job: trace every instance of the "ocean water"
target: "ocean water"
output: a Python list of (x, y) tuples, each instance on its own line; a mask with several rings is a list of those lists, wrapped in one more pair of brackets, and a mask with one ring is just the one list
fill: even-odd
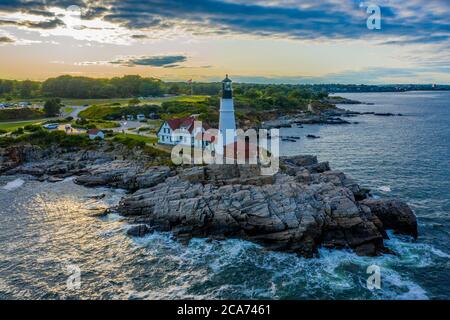
[[(358, 124), (335, 126), (307, 126), (303, 128), (283, 129), (282, 134), (302, 136), (297, 143), (283, 142), (282, 149), (283, 154), (315, 153), (321, 161), (330, 161), (333, 169), (342, 170), (356, 179), (361, 185), (371, 188), (375, 196), (398, 197), (407, 200), (419, 217), (420, 237), (416, 242), (407, 237), (393, 237), (385, 243), (398, 254), (372, 258), (358, 256), (347, 250), (320, 250), (320, 258), (307, 259), (288, 253), (270, 252), (259, 246), (245, 241), (233, 240), (208, 242), (204, 239), (195, 239), (186, 246), (172, 239), (170, 233), (155, 233), (142, 238), (131, 238), (126, 235), (127, 225), (117, 214), (100, 219), (91, 215), (97, 210), (117, 203), (126, 192), (104, 188), (90, 189), (75, 185), (70, 178), (54, 184), (39, 182), (28, 176), (0, 176), (0, 299), (178, 299), (182, 298), (251, 299), (449, 299), (450, 277), (449, 215), (450, 210), (450, 92), (411, 92), (390, 94), (349, 94), (344, 96), (375, 104), (344, 106), (351, 110), (403, 113), (403, 117), (358, 116), (350, 119)], [(372, 291), (367, 288), (367, 268), (372, 265), (380, 266), (381, 288)], [(68, 286), (76, 268), (80, 272), (79, 287)], [(314, 141), (304, 137), (311, 133), (322, 137)], [(91, 199), (92, 195), (106, 194), (103, 199)]]

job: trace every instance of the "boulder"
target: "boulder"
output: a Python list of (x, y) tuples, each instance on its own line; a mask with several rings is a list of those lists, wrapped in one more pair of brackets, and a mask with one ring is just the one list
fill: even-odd
[(133, 226), (131, 227), (127, 230), (127, 234), (130, 236), (137, 237), (142, 237), (151, 232), (151, 230), (148, 226), (144, 224), (140, 224), (140, 225)]
[(417, 219), (410, 207), (403, 201), (396, 199), (366, 199), (360, 202), (360, 203), (370, 208), (371, 212), (376, 215), (383, 225), (384, 229), (390, 230), (394, 230), (395, 233), (409, 235), (417, 239), (418, 233)]

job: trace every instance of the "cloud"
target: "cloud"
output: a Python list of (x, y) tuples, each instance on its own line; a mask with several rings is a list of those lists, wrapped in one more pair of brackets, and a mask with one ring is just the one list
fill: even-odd
[(4, 44), (12, 43), (16, 42), (14, 40), (8, 37), (4, 36), (0, 36), (0, 44)]
[(134, 34), (136, 35), (131, 35), (131, 38), (134, 39), (138, 40), (143, 39), (147, 39), (148, 37), (147, 35), (141, 34)]
[(105, 2), (110, 5), (110, 10), (104, 10), (102, 17), (107, 21), (118, 23), (131, 29), (161, 29), (176, 26), (196, 35), (223, 35), (236, 33), (256, 36), (301, 39), (314, 39), (321, 38), (344, 39), (376, 38), (381, 40), (393, 37), (409, 37), (428, 42), (430, 34), (440, 34), (432, 41), (437, 42), (449, 41), (450, 31), (447, 14), (450, 10), (450, 2), (443, 0), (436, 0), (431, 3), (425, 0), (411, 0), (407, 2), (380, 1), (382, 13), (382, 31), (369, 31), (366, 26), (366, 21), (369, 16), (366, 12), (366, 6), (360, 6), (358, 1), (345, 2), (333, 0), (318, 1), (314, 0), (294, 1), (287, 0), (267, 1), (251, 0), (247, 1), (233, 0), (163, 0), (127, 0), (123, 1), (112, 0)]
[(114, 65), (130, 67), (143, 66), (155, 67), (164, 68), (181, 68), (182, 66), (178, 64), (187, 62), (187, 57), (183, 55), (159, 55), (155, 56), (138, 56), (140, 57), (132, 56), (118, 58), (110, 61), (95, 61), (93, 62), (89, 61), (76, 63), (76, 65), (86, 66), (93, 65)]
[(25, 26), (29, 28), (36, 29), (54, 29), (58, 27), (63, 26), (65, 25), (63, 21), (58, 18), (54, 18), (56, 19), (48, 20), (44, 21), (34, 22), (29, 21), (21, 22), (20, 25)]
[(260, 0), (132, 0), (7, 0), (0, 3), (0, 10), (9, 12), (25, 10), (42, 13), (53, 7), (66, 8), (70, 5), (79, 5), (82, 9), (82, 19), (90, 19), (99, 18), (132, 29), (140, 29), (148, 31), (164, 30), (170, 28), (175, 28), (197, 35), (217, 35), (240, 34), (264, 37), (303, 39), (374, 39), (390, 44), (407, 43), (444, 43), (450, 41), (450, 24), (447, 16), (450, 11), (450, 0), (417, 0), (401, 1), (379, 0), (375, 2), (381, 6), (382, 20), (382, 30), (369, 31), (366, 26), (366, 21), (369, 15), (366, 11), (368, 3), (358, 1), (318, 0), (274, 0), (268, 1)]
[(111, 64), (119, 64), (119, 65), (132, 67), (137, 66), (147, 66), (168, 68), (177, 67), (179, 62), (180, 63), (187, 61), (187, 57), (183, 55), (168, 55), (164, 56), (158, 56), (136, 57), (131, 57), (126, 59), (122, 59), (116, 60), (111, 62)]
[(32, 15), (38, 16), (49, 17), (55, 17), (55, 13), (45, 10), (34, 9), (26, 10), (28, 9), (23, 9), (22, 12), (25, 13)]
[(58, 18), (56, 18), (51, 20), (37, 21), (20, 21), (4, 20), (0, 20), (0, 25), (10, 25), (26, 27), (32, 29), (54, 29), (60, 26), (64, 26), (65, 25), (63, 21)]

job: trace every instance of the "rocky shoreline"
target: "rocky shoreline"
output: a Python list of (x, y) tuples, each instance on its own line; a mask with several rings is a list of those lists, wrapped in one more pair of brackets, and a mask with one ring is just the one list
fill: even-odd
[[(304, 125), (315, 124), (341, 125), (356, 124), (358, 123), (348, 119), (351, 118), (362, 115), (370, 115), (383, 117), (402, 116), (404, 114), (396, 113), (364, 112), (352, 111), (335, 107), (336, 108), (331, 108), (319, 110), (303, 111), (293, 115), (284, 115), (273, 120), (269, 120), (261, 123), (260, 128), (265, 129), (275, 129), (296, 127)], [(355, 103), (348, 102), (347, 104), (364, 104), (357, 101), (352, 101)]]
[(57, 148), (45, 149), (29, 144), (0, 149), (0, 173), (4, 175), (26, 174), (31, 175), (42, 181), (54, 182), (73, 176), (74, 182), (88, 187), (105, 186), (129, 190), (117, 208), (110, 208), (102, 215), (114, 210), (125, 217), (130, 224), (129, 235), (141, 236), (154, 230), (171, 232), (179, 241), (188, 241), (195, 236), (213, 239), (239, 238), (258, 243), (271, 250), (294, 252), (306, 257), (315, 256), (319, 247), (342, 249), (348, 247), (360, 255), (372, 256), (392, 252), (384, 244), (387, 229), (417, 238), (417, 222), (414, 214), (407, 204), (397, 199), (372, 199), (368, 190), (362, 188), (342, 172), (332, 170), (327, 162), (319, 163), (315, 156), (299, 156), (280, 159), (280, 172), (273, 176), (261, 176), (258, 166), (239, 165), (184, 167), (151, 166), (148, 158), (137, 150), (127, 152), (105, 146), (99, 148), (95, 151)]

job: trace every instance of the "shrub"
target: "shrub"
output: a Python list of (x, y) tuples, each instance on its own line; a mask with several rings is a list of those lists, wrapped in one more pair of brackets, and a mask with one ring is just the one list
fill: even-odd
[(146, 147), (146, 143), (145, 142), (136, 140), (128, 137), (120, 136), (115, 136), (113, 140), (114, 141), (120, 143), (124, 145), (130, 149), (135, 148), (135, 147), (142, 148)]
[(53, 145), (59, 146), (64, 148), (85, 147), (90, 147), (95, 143), (89, 139), (87, 135), (68, 135), (61, 131), (54, 131), (50, 132), (45, 130), (39, 130), (30, 134), (24, 134), (20, 136), (16, 137), (0, 137), (0, 147), (6, 147), (13, 144), (25, 142), (25, 143), (29, 143), (43, 147), (47, 147)]
[(43, 129), (41, 126), (37, 125), (28, 125), (24, 127), (25, 130), (31, 132), (35, 132), (40, 130), (44, 130)]
[(22, 108), (18, 109), (4, 109), (0, 110), (0, 121), (4, 121), (25, 120), (32, 120), (39, 119), (44, 117), (44, 113), (41, 110), (32, 108)]
[(24, 128), (19, 128), (17, 129), (11, 133), (14, 135), (20, 135), (24, 134)]

